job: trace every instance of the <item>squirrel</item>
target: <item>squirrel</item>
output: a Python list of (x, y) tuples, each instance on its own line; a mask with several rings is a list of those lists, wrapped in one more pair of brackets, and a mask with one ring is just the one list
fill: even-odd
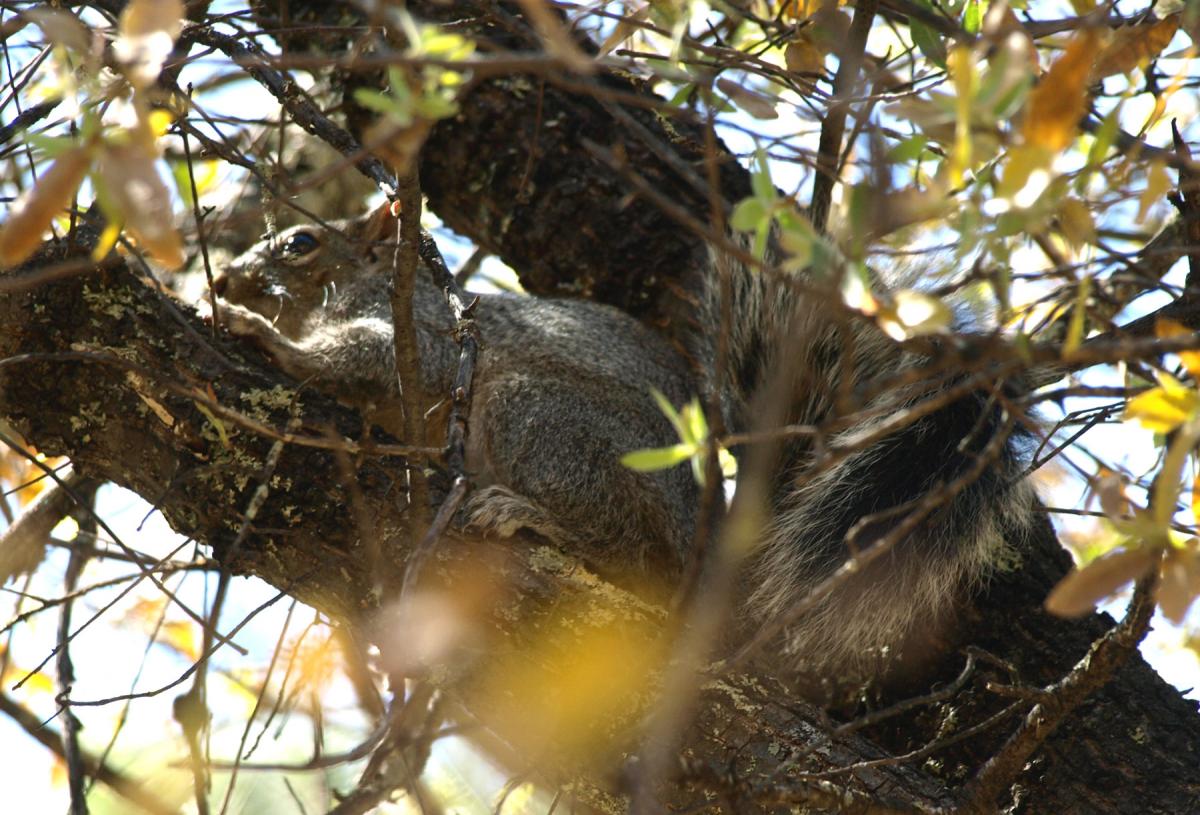
[[(700, 288), (699, 314), (708, 316), (693, 333), (687, 351), (709, 375), (708, 388), (717, 391), (728, 429), (737, 432), (795, 425), (830, 428), (819, 446), (812, 436), (779, 435), (777, 460), (770, 474), (769, 520), (757, 546), (743, 566), (739, 614), (745, 640), (782, 617), (802, 598), (856, 554), (886, 538), (883, 554), (848, 575), (758, 652), (813, 697), (844, 700), (865, 690), (902, 686), (920, 678), (954, 636), (957, 612), (994, 570), (1012, 562), (1033, 517), (1034, 493), (1025, 476), (1032, 417), (1007, 413), (1027, 387), (1020, 381), (950, 390), (966, 378), (961, 375), (940, 382), (934, 369), (916, 384), (879, 390), (890, 375), (920, 374), (926, 359), (904, 349), (869, 319), (851, 318), (826, 305), (840, 298), (835, 285), (808, 271), (797, 279), (755, 271), (734, 254), (714, 248)], [(724, 296), (732, 316), (719, 371), (716, 335)], [(928, 412), (889, 431), (888, 421), (928, 399), (936, 404)], [(770, 414), (779, 411), (765, 427), (752, 427), (751, 418)], [(769, 268), (778, 249), (769, 242), (764, 265)]]
[[(695, 533), (698, 489), (686, 467), (644, 474), (621, 465), (622, 453), (678, 443), (678, 435), (651, 395), (655, 388), (677, 406), (696, 392), (691, 371), (679, 355), (649, 329), (614, 308), (586, 302), (501, 294), (482, 295), (474, 317), (481, 336), (468, 428), (467, 469), (474, 487), (461, 514), (467, 528), (509, 536), (522, 527), (532, 530), (605, 572), (649, 576), (660, 582), (681, 570)], [(220, 321), (234, 334), (251, 339), (288, 374), (357, 407), (399, 401), (391, 304), (392, 258), (397, 242), (397, 221), (386, 204), (361, 217), (299, 226), (265, 237), (233, 261), (213, 281)], [(451, 312), (423, 264), (417, 268), (412, 310), (425, 393), (449, 394), (459, 359)]]
[[(617, 459), (626, 450), (675, 443), (669, 423), (648, 396), (653, 386), (677, 405), (699, 386), (718, 389), (728, 430), (746, 431), (783, 384), (785, 411), (776, 424), (837, 425), (843, 401), (890, 374), (917, 370), (922, 362), (867, 320), (845, 320), (815, 299), (813, 279), (802, 291), (714, 249), (701, 297), (694, 340), (679, 355), (652, 331), (610, 307), (578, 301), (483, 295), (477, 319), (484, 340), (470, 425), (474, 450), (467, 460), (478, 485), (466, 510), (469, 525), (506, 534), (527, 526), (601, 567), (639, 570), (669, 579), (686, 558), (695, 526), (697, 488), (683, 466), (650, 475), (628, 471)], [(974, 388), (877, 439), (890, 417), (923, 401), (931, 389), (912, 385), (866, 397), (855, 406), (871, 417), (831, 431), (822, 449), (806, 437), (785, 438), (771, 476), (770, 519), (742, 571), (734, 637), (747, 640), (779, 619), (850, 557), (907, 524), (884, 554), (855, 572), (783, 629), (765, 653), (769, 662), (811, 697), (833, 702), (868, 687), (885, 688), (920, 674), (929, 659), (942, 653), (960, 604), (1002, 562), (1029, 524), (1034, 498), (1023, 477), (1022, 424), (1005, 415), (1007, 400), (984, 388)], [(395, 221), (384, 208), (362, 218), (293, 228), (254, 245), (214, 281), (230, 331), (253, 338), (289, 373), (354, 404), (396, 394), (390, 302), (391, 268), (377, 250), (395, 237)], [(417, 281), (413, 305), (424, 383), (429, 392), (448, 392), (456, 358), (449, 312), (424, 272)], [(716, 369), (722, 277), (728, 279), (733, 318), (720, 371)], [(906, 520), (926, 497), (943, 491), (946, 499), (912, 524)], [(824, 451), (845, 450), (828, 464)]]

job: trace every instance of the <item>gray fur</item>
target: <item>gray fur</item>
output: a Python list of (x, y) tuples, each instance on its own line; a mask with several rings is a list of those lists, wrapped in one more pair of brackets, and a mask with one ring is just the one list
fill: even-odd
[[(677, 436), (650, 396), (654, 387), (678, 406), (696, 390), (683, 360), (649, 330), (615, 309), (590, 303), (485, 294), (475, 312), (481, 340), (469, 426), (468, 469), (475, 487), (464, 513), (470, 526), (506, 535), (528, 528), (586, 557), (606, 571), (639, 571), (665, 578), (677, 571), (694, 534), (697, 490), (687, 467), (647, 474), (621, 466), (619, 456), (634, 449), (677, 444)], [(366, 217), (332, 223), (332, 229), (302, 225), (254, 246), (235, 261), (218, 284), (223, 297), (222, 318), (232, 332), (255, 339), (290, 375), (357, 405), (398, 401), (390, 300), (393, 244), (396, 222), (380, 210)], [(449, 394), (458, 359), (449, 309), (423, 267), (419, 268), (412, 305), (424, 382), (429, 393)], [(298, 258), (283, 251), (300, 231), (320, 244), (316, 251)]]

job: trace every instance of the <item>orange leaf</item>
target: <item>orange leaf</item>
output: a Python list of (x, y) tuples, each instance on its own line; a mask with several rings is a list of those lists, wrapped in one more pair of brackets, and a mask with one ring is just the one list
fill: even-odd
[(1063, 617), (1077, 617), (1090, 613), (1098, 602), (1111, 595), (1126, 584), (1144, 575), (1157, 561), (1161, 553), (1160, 548), (1137, 546), (1131, 549), (1123, 549), (1108, 554), (1082, 567), (1076, 567), (1053, 588), (1045, 602), (1045, 607), (1050, 613)]
[(1117, 30), (1111, 43), (1099, 52), (1092, 70), (1092, 82), (1117, 73), (1125, 73), (1155, 58), (1170, 42), (1179, 28), (1183, 13), (1177, 12), (1161, 20), (1125, 27)]
[(60, 155), (51, 166), (37, 181), (34, 187), (21, 196), (12, 208), (10, 216), (0, 229), (0, 267), (14, 266), (28, 258), (41, 243), (42, 236), (56, 214), (67, 208), (86, 174), (91, 160), (91, 148), (82, 145)]
[(1080, 120), (1086, 110), (1088, 81), (1095, 52), (1099, 42), (1099, 35), (1093, 30), (1085, 30), (1076, 35), (1068, 45), (1065, 51), (1048, 70), (1031, 93), (1022, 130), (1025, 144), (1039, 146), (1052, 151), (1059, 151), (1068, 145), (1074, 137)]
[[(1193, 337), (1195, 332), (1176, 321), (1164, 318), (1156, 320), (1155, 333), (1158, 338), (1165, 339), (1180, 337)], [(1178, 351), (1177, 355), (1187, 371), (1195, 379), (1200, 381), (1200, 351)]]

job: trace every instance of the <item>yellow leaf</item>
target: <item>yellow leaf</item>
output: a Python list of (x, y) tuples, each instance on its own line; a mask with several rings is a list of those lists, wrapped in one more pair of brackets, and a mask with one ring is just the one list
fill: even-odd
[(174, 120), (173, 114), (164, 109), (159, 108), (152, 110), (146, 117), (146, 121), (150, 132), (154, 139), (159, 138), (165, 134)]
[(124, 64), (127, 77), (136, 88), (146, 87), (156, 80), (166, 58), (170, 55), (174, 42), (181, 30), (186, 11), (182, 0), (131, 0), (121, 13), (118, 36), (112, 47), (118, 60)]
[(955, 142), (951, 157), (949, 183), (956, 187), (961, 184), (964, 174), (972, 165), (971, 118), (972, 105), (978, 84), (978, 74), (973, 49), (964, 45), (959, 45), (951, 49), (947, 57), (947, 67), (954, 81), (956, 110)]
[(1003, 174), (996, 190), (998, 198), (1013, 198), (1025, 188), (1036, 175), (1043, 180), (1039, 186), (1044, 189), (1048, 179), (1047, 172), (1054, 158), (1054, 152), (1041, 145), (1025, 144), (1011, 149), (1005, 162)]
[(50, 769), (50, 782), (52, 787), (62, 787), (66, 785), (68, 780), (68, 774), (66, 764), (63, 760), (54, 754), (52, 767)]
[(1159, 372), (1158, 377), (1160, 385), (1131, 399), (1126, 408), (1124, 415), (1125, 420), (1136, 420), (1144, 427), (1156, 433), (1168, 433), (1193, 417), (1200, 406), (1200, 394), (1184, 385), (1165, 373)]
[(1093, 243), (1096, 238), (1096, 232), (1091, 213), (1087, 206), (1083, 201), (1073, 198), (1066, 198), (1060, 204), (1058, 216), (1058, 221), (1061, 233), (1070, 245), (1077, 250), (1086, 244)]
[[(1156, 320), (1155, 331), (1157, 338), (1167, 339), (1179, 337), (1194, 337), (1195, 332), (1178, 322), (1164, 318)], [(1187, 371), (1195, 379), (1200, 381), (1200, 351), (1178, 351), (1177, 355)]]
[(122, 620), (138, 621), (144, 628), (151, 629), (157, 627), (158, 621), (161, 617), (169, 600), (166, 596), (156, 596), (152, 598), (143, 598), (134, 603), (128, 611), (122, 616)]
[(198, 644), (195, 632), (195, 624), (189, 621), (173, 621), (164, 623), (161, 629), (161, 635), (164, 643), (193, 662), (200, 657)]
[(1180, 26), (1182, 12), (1175, 12), (1164, 19), (1125, 27), (1117, 30), (1112, 40), (1097, 56), (1092, 71), (1092, 82), (1114, 74), (1128, 72), (1157, 57), (1173, 38)]
[(0, 267), (14, 266), (28, 258), (41, 243), (42, 236), (54, 217), (69, 205), (86, 174), (92, 158), (90, 146), (80, 146), (60, 155), (30, 190), (21, 196), (12, 207), (9, 217), (0, 228)]
[(781, 16), (797, 21), (803, 21), (819, 11), (823, 4), (822, 0), (785, 0), (780, 5), (780, 12)]
[(1063, 354), (1069, 354), (1079, 348), (1083, 341), (1086, 319), (1086, 308), (1091, 286), (1091, 276), (1084, 276), (1079, 283), (1076, 296), (1072, 308), (1063, 347)]
[(1152, 206), (1163, 199), (1173, 186), (1162, 161), (1152, 161), (1147, 171), (1146, 187), (1139, 197), (1139, 209), (1135, 220), (1139, 224), (1143, 222)]
[(1124, 585), (1143, 576), (1155, 564), (1161, 553), (1157, 547), (1137, 546), (1135, 548), (1119, 550), (1106, 555), (1082, 567), (1076, 567), (1053, 588), (1045, 602), (1045, 607), (1050, 613), (1063, 617), (1077, 617), (1090, 613), (1099, 602), (1114, 593)]
[(825, 52), (815, 44), (805, 31), (801, 31), (794, 40), (786, 45), (784, 51), (785, 64), (790, 72), (801, 74), (819, 74), (823, 72)]
[(92, 260), (98, 262), (104, 258), (113, 248), (116, 244), (120, 236), (121, 230), (121, 225), (117, 223), (107, 223), (99, 237), (91, 255)]
[(1099, 36), (1095, 30), (1085, 30), (1075, 35), (1062, 55), (1058, 58), (1041, 79), (1030, 95), (1022, 130), (1025, 144), (1039, 146), (1053, 152), (1059, 152), (1073, 140), (1080, 120), (1087, 108), (1087, 85), (1094, 55), (1099, 42)]

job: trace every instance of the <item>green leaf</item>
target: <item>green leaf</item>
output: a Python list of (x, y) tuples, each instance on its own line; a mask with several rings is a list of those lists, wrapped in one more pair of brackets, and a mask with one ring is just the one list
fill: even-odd
[(773, 204), (777, 197), (776, 189), (771, 180), (767, 153), (761, 147), (756, 150), (756, 168), (752, 175), (752, 187), (755, 197), (767, 204)]
[(623, 455), (620, 460), (623, 465), (631, 469), (641, 472), (652, 472), (670, 468), (689, 459), (697, 453), (696, 445), (682, 443), (667, 447), (659, 448), (648, 448), (632, 451)]
[(651, 388), (651, 395), (660, 410), (670, 422), (681, 440), (685, 440), (686, 434), (686, 425), (680, 413), (671, 403), (663, 393), (655, 388)]
[(690, 443), (694, 445), (700, 445), (706, 442), (709, 434), (707, 423), (703, 410), (698, 398), (693, 398), (688, 404), (683, 407), (682, 414), (685, 426), (685, 434), (681, 440), (685, 443)]
[(926, 58), (942, 69), (946, 68), (947, 51), (944, 43), (938, 35), (930, 28), (924, 24), (914, 19), (910, 21), (910, 30), (913, 42)]
[(978, 0), (969, 0), (965, 7), (963, 15), (963, 27), (966, 32), (973, 35), (977, 35), (980, 31), (984, 9), (984, 4)]
[(754, 197), (744, 199), (736, 205), (730, 217), (730, 225), (737, 230), (749, 232), (757, 230), (762, 223), (767, 220), (769, 214), (767, 208), (761, 200)]
[(53, 159), (67, 152), (82, 143), (78, 137), (54, 137), (21, 131), (21, 139), (42, 153), (46, 158)]
[(372, 89), (360, 88), (355, 90), (354, 95), (356, 102), (364, 107), (397, 120), (399, 124), (406, 125), (412, 123), (412, 101), (406, 87), (403, 92), (405, 98), (401, 99)]
[(915, 160), (922, 155), (929, 141), (928, 137), (919, 134), (908, 137), (889, 150), (887, 160), (894, 163), (902, 163)]

